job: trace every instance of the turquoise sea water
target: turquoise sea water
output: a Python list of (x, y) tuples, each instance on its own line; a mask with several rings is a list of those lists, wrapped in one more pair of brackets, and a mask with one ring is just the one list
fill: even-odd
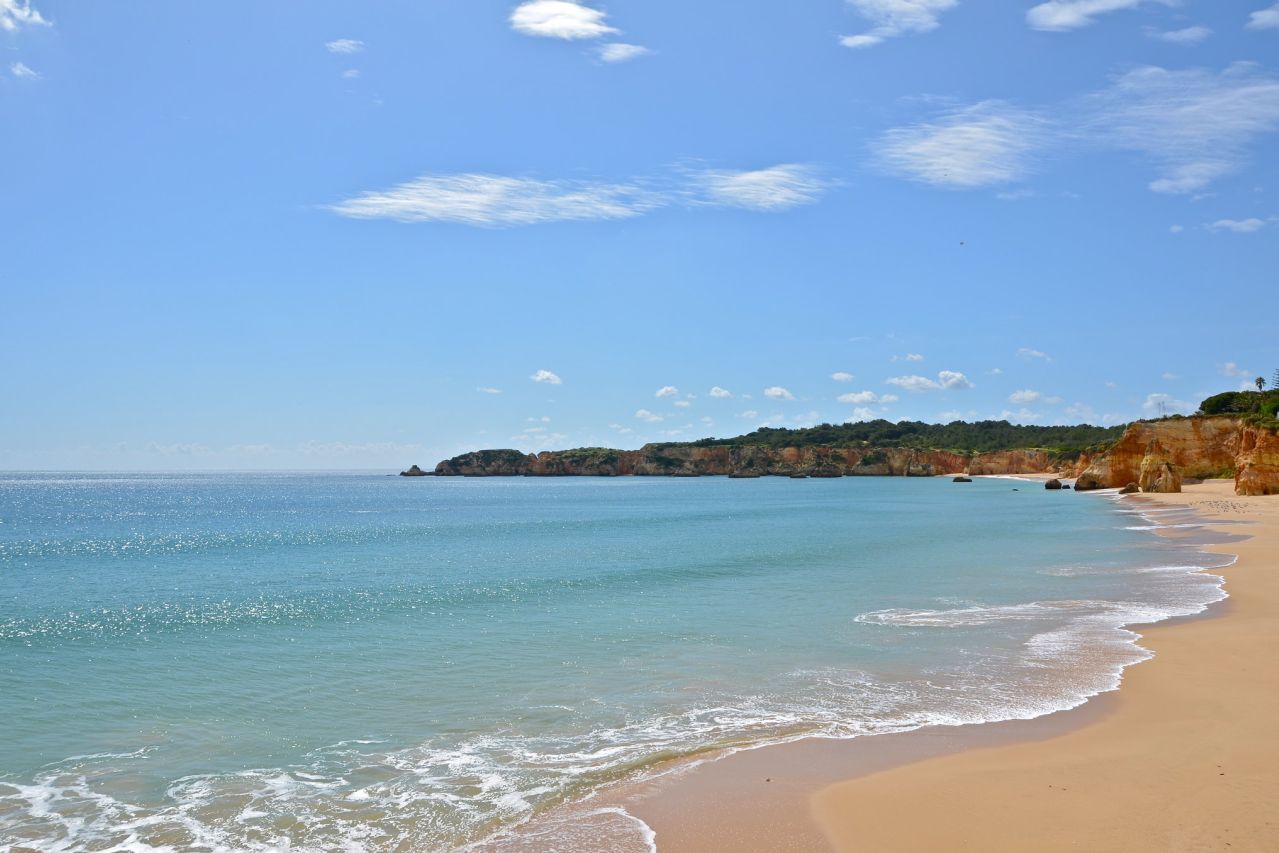
[(943, 723), (1030, 717), (1071, 706), (1116, 684), (1121, 668), (1146, 656), (1122, 625), (1197, 612), (1222, 596), (1218, 577), (1192, 572), (1224, 560), (1151, 534), (1159, 511), (1145, 516), (1105, 495), (1046, 492), (1037, 483), (992, 479), (957, 485), (942, 479), (407, 479), (377, 475), (0, 475), (0, 844), (43, 850), (438, 850), (478, 841), (626, 778), (662, 771), (674, 756), (816, 734), (849, 736)]

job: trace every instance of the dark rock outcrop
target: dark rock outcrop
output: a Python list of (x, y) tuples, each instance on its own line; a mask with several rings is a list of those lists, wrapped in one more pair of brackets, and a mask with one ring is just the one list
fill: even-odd
[(1058, 479), (1054, 478), (1045, 482), (1044, 487), (1048, 490), (1062, 490), (1062, 482)]
[(1137, 483), (1129, 483), (1120, 490), (1120, 494), (1132, 494), (1139, 493), (1141, 490)]
[(414, 464), (407, 470), (400, 472), (399, 476), (408, 477), (414, 477), (429, 476), (430, 472), (423, 471), (418, 465)]
[(961, 475), (953, 478), (952, 482), (959, 483), (971, 483), (972, 479), (969, 477)]

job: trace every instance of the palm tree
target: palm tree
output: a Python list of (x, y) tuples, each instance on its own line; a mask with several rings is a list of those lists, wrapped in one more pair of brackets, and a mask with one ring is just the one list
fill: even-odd
[(1259, 376), (1254, 380), (1257, 388), (1258, 392), (1261, 392), (1264, 388), (1266, 381), (1264, 377)]

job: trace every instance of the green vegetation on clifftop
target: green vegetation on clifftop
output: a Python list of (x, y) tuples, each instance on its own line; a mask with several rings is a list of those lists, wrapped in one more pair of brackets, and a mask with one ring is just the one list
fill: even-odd
[(801, 447), (813, 446), (907, 448), (925, 450), (943, 450), (962, 453), (976, 453), (1028, 449), (1040, 449), (1066, 456), (1074, 456), (1089, 448), (1114, 442), (1123, 434), (1124, 426), (1103, 427), (1090, 425), (1062, 426), (1015, 425), (1006, 421), (952, 422), (948, 424), (931, 424), (915, 421), (891, 422), (883, 419), (838, 425), (824, 424), (808, 428), (794, 429), (764, 427), (743, 436), (719, 439), (702, 439), (691, 444), (701, 447), (726, 446)]

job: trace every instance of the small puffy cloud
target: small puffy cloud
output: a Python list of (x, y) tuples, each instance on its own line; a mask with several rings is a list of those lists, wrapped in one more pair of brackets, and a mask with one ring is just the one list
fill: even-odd
[(1244, 377), (1252, 377), (1252, 371), (1240, 367), (1236, 362), (1227, 362), (1219, 366), (1219, 372), (1224, 376), (1233, 378)]
[(1179, 224), (1175, 224), (1169, 227), (1169, 232), (1173, 234), (1178, 234), (1184, 232), (1184, 226)]
[(556, 374), (548, 370), (540, 369), (530, 376), (530, 379), (535, 382), (556, 385), (562, 384), (562, 379)]
[(740, 413), (739, 417), (752, 420), (759, 417), (759, 412), (755, 410), (747, 410)]
[(831, 374), (831, 379), (837, 382), (851, 382), (855, 378), (853, 374), (847, 372), (839, 371)]
[(481, 393), (493, 395), (501, 394), (503, 390), (493, 387), (479, 386), (476, 390)]
[(356, 79), (360, 77), (361, 73), (358, 69), (351, 68), (344, 71), (341, 76), (345, 79)]
[(1017, 354), (1018, 357), (1025, 360), (1037, 360), (1052, 361), (1051, 357), (1046, 353), (1036, 349), (1023, 347), (1018, 349)]
[(1197, 25), (1170, 31), (1147, 30), (1147, 35), (1152, 38), (1174, 44), (1185, 45), (1192, 45), (1200, 43), (1211, 35), (1213, 31), (1205, 26)]
[(726, 389), (719, 386), (715, 386), (709, 391), (710, 397), (722, 399), (732, 397), (732, 393)]
[(1166, 381), (1174, 381), (1178, 380), (1182, 377), (1176, 373), (1170, 372), (1164, 372), (1161, 377)]
[(1255, 217), (1241, 220), (1229, 219), (1221, 219), (1209, 224), (1208, 229), (1215, 231), (1230, 231), (1236, 233), (1251, 233), (1259, 230), (1266, 225), (1264, 220)]
[(1144, 0), (1049, 0), (1033, 7), (1026, 12), (1027, 23), (1034, 29), (1052, 31), (1066, 31), (1081, 28), (1093, 24), (1097, 16), (1116, 11), (1134, 8), (1141, 4)]
[(22, 79), (37, 79), (41, 76), (28, 66), (19, 61), (15, 61), (10, 66), (10, 72), (15, 78)]
[(666, 385), (656, 391), (655, 397), (659, 398), (672, 397), (677, 396), (679, 393), (678, 389), (674, 386)]
[(1002, 368), (996, 367), (988, 371), (988, 375), (996, 376), (1004, 374)]
[(780, 386), (771, 386), (763, 390), (764, 395), (771, 399), (793, 401), (795, 398), (789, 390)]
[(1246, 26), (1250, 29), (1279, 29), (1279, 2), (1270, 7), (1252, 12), (1249, 20)]
[(844, 423), (854, 423), (875, 420), (880, 416), (878, 412), (868, 407), (856, 407), (850, 417)]
[(526, 35), (570, 40), (598, 38), (618, 31), (605, 23), (605, 13), (568, 0), (531, 0), (520, 4), (511, 14), (509, 20), (513, 29)]
[(963, 390), (973, 388), (972, 384), (962, 372), (944, 370), (939, 372), (936, 380), (921, 376), (914, 375), (888, 378), (885, 382), (912, 392), (920, 392), (942, 390)]
[(364, 42), (359, 40), (343, 38), (328, 42), (324, 45), (329, 52), (337, 54), (352, 54), (362, 52), (365, 46)]
[(530, 417), (526, 418), (527, 421), (533, 423), (550, 423), (552, 419), (548, 416), (543, 416), (539, 417)]
[(674, 401), (673, 405), (680, 408), (687, 408), (691, 407), (692, 403), (687, 400), (678, 400)]
[(651, 53), (651, 49), (638, 45), (623, 43), (610, 43), (599, 46), (596, 52), (599, 58), (604, 62), (613, 63), (627, 62)]
[(889, 38), (910, 34), (926, 33), (938, 27), (940, 14), (958, 5), (958, 0), (846, 0), (851, 7), (874, 25), (869, 31), (859, 34), (840, 37), (840, 44), (855, 49), (873, 46)]
[(1034, 157), (1047, 141), (1047, 124), (1040, 116), (998, 101), (986, 101), (948, 113), (934, 120), (888, 130), (872, 147), (880, 168), (914, 181), (942, 188), (960, 190), (981, 188), (1021, 180), (1031, 172)]
[(13, 32), (24, 26), (51, 26), (50, 22), (42, 17), (39, 11), (31, 7), (29, 0), (0, 0), (0, 30)]
[(612, 423), (608, 426), (622, 435), (632, 434), (635, 431), (631, 428), (618, 423)]
[(903, 356), (892, 355), (891, 360), (893, 362), (903, 361), (912, 362), (921, 362), (925, 360), (923, 355), (914, 353), (910, 353)]
[(695, 174), (695, 180), (700, 186), (707, 202), (721, 206), (742, 208), (759, 211), (779, 211), (815, 202), (825, 189), (825, 184), (811, 167), (801, 164), (783, 164), (751, 171), (706, 171)]
[(1040, 400), (1044, 397), (1041, 392), (1029, 389), (1017, 390), (1009, 396), (1009, 402), (1016, 404), (1021, 404), (1032, 403)]
[(1162, 416), (1166, 414), (1191, 414), (1196, 407), (1188, 402), (1176, 399), (1167, 394), (1161, 393), (1154, 393), (1148, 395), (1142, 406), (1143, 412), (1150, 417)]
[(636, 411), (635, 416), (636, 418), (649, 423), (657, 423), (663, 421), (664, 417), (661, 415), (642, 408)]

